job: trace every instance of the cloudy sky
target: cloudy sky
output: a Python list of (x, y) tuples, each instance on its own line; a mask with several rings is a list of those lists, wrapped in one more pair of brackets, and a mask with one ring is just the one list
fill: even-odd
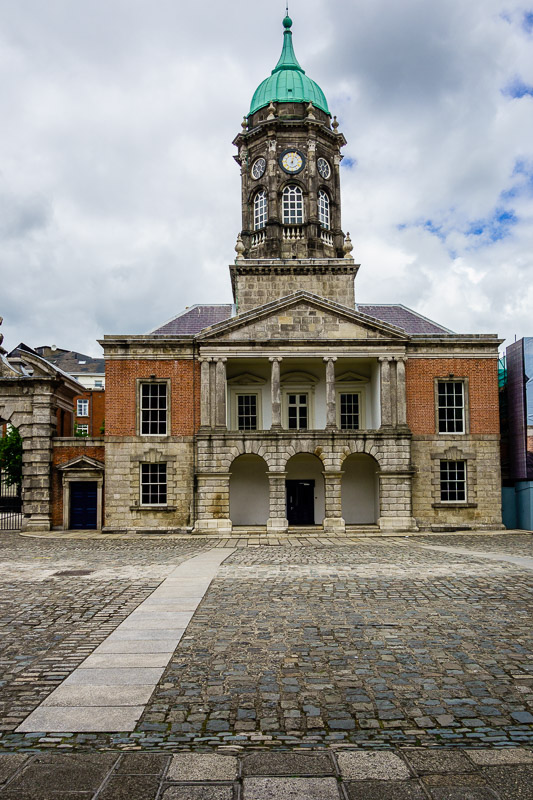
[[(0, 311), (7, 348), (23, 341), (32, 346), (51, 344), (98, 355), (96, 339), (106, 333), (144, 333), (193, 303), (232, 301), (228, 271), (240, 222), (240, 180), (232, 143), (256, 87), (276, 64), (282, 44), (283, 0), (188, 3), (171, 0), (0, 0)], [(351, 232), (356, 260), (362, 264), (355, 286), (358, 302), (401, 302), (459, 332), (496, 332), (509, 340), (533, 333), (533, 3), (478, 0), (290, 0), (295, 51), (307, 74), (321, 85), (348, 141), (343, 164), (343, 229)]]

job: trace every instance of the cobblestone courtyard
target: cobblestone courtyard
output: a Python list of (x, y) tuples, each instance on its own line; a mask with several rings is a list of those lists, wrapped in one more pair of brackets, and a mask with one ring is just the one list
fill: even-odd
[[(433, 797), (452, 798), (533, 797), (533, 628), (533, 537), (529, 535), (477, 535), (324, 541), (299, 539), (279, 546), (243, 546), (251, 541), (222, 542), (203, 538), (33, 538), (4, 533), (0, 539), (2, 573), (0, 598), (1, 722), (0, 748), (7, 754), (0, 759), (9, 780), (0, 796), (15, 796), (17, 769), (36, 769), (47, 763), (23, 751), (96, 752), (113, 749), (102, 768), (108, 776), (126, 768), (116, 760), (120, 750), (222, 752), (221, 748), (267, 748), (282, 755), (282, 750), (337, 753), (336, 759), (312, 774), (325, 781), (349, 779), (339, 766), (352, 747), (399, 752), (409, 785), (390, 794), (372, 794), (373, 771), (366, 773), (370, 784), (347, 789), (343, 797)], [(14, 732), (20, 723), (181, 563), (224, 544), (229, 551), (195, 613), (133, 732), (101, 733)], [(484, 794), (486, 771), (469, 757), (462, 794), (441, 794), (414, 781), (424, 756), (444, 747), (453, 761), (459, 748), (521, 747), (514, 776), (530, 788), (515, 794)], [(165, 798), (231, 798), (240, 796), (247, 755), (228, 785), (215, 794), (166, 790)], [(302, 797), (331, 797), (325, 783), (315, 796), (308, 785)], [(159, 778), (147, 770), (158, 790), (138, 797), (163, 797)], [(257, 783), (257, 797), (301, 797), (297, 794), (265, 794)], [(161, 779), (170, 762), (166, 757), (155, 770)], [(273, 775), (285, 773), (252, 771), (249, 775)], [(504, 767), (489, 761), (493, 771)]]

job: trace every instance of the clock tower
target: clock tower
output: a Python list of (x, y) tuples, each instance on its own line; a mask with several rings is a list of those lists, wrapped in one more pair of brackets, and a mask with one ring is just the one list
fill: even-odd
[(342, 159), (341, 148), (347, 143), (335, 118), (331, 119), (328, 103), (320, 87), (306, 75), (295, 56), (292, 40), (292, 20), (287, 15), (283, 21), (284, 38), (281, 56), (271, 75), (262, 82), (253, 95), (250, 110), (234, 143), (239, 150), (235, 158), (241, 168), (242, 190), (242, 230), (238, 237), (236, 263), (231, 268), (233, 291), (239, 312), (302, 289), (354, 307), (353, 281), (358, 268), (351, 257), (352, 244), (341, 229), (340, 165)]

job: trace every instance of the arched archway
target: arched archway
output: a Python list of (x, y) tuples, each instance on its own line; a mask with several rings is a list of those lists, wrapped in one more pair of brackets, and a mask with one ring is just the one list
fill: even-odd
[(308, 525), (321, 524), (325, 516), (325, 499), (323, 469), (322, 461), (316, 456), (308, 453), (300, 453), (291, 457), (286, 465), (287, 518), (290, 525)]
[(266, 462), (259, 455), (245, 454), (235, 458), (230, 468), (231, 475), (230, 480), (230, 519), (234, 525), (266, 525), (269, 515), (269, 483)]
[(363, 453), (356, 453), (347, 457), (341, 466), (343, 472), (341, 493), (342, 501), (342, 516), (347, 524), (375, 524), (379, 516), (379, 480), (378, 476), (379, 468), (378, 462), (370, 455)]

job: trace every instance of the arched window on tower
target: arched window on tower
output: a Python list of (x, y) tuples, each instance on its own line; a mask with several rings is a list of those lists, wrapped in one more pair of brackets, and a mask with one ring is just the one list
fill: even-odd
[(318, 212), (319, 222), (322, 228), (329, 230), (330, 228), (330, 202), (328, 194), (323, 190), (318, 191)]
[(254, 200), (254, 230), (256, 231), (265, 227), (267, 220), (267, 195), (265, 190), (261, 190), (256, 193)]
[(283, 190), (282, 201), (282, 214), (283, 224), (288, 225), (295, 225), (302, 224), (304, 220), (303, 195), (301, 188), (294, 185), (289, 185)]

